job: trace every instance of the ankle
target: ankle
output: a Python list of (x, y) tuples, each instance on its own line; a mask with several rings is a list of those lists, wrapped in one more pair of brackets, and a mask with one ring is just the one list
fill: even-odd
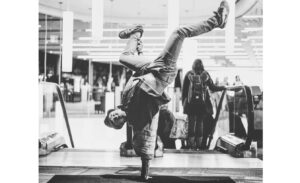
[(130, 36), (130, 38), (140, 39), (141, 37), (141, 33), (139, 32), (134, 32), (136, 33), (132, 33)]

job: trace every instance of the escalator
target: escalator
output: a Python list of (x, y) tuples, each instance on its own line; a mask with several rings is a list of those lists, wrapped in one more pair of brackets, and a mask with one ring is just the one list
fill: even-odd
[[(218, 117), (211, 139), (210, 150), (201, 152), (190, 152), (171, 149), (165, 150), (163, 157), (153, 159), (151, 162), (150, 174), (155, 177), (168, 176), (170, 179), (176, 177), (176, 181), (183, 182), (185, 176), (195, 180), (212, 180), (209, 178), (228, 178), (234, 182), (243, 182), (247, 181), (254, 182), (262, 182), (262, 161), (257, 158), (236, 158), (224, 153), (214, 150), (217, 140), (222, 136), (231, 133), (245, 140), (245, 147), (252, 143), (253, 138), (254, 122), (253, 101), (250, 88), (246, 86), (232, 88), (224, 94), (223, 100), (220, 104), (220, 93), (216, 94), (215, 98), (215, 114), (219, 105), (219, 115), (213, 115), (214, 118)], [(67, 114), (59, 87), (55, 84), (49, 83), (40, 83), (40, 107), (39, 118), (40, 128), (39, 133), (40, 137), (50, 132), (57, 132), (63, 137), (68, 148), (63, 148), (45, 155), (39, 157), (39, 182), (53, 182), (59, 175), (68, 176), (91, 176), (98, 180), (99, 176), (110, 179), (108, 175), (113, 176), (125, 176), (137, 177), (140, 173), (140, 157), (121, 157), (119, 151), (113, 151), (76, 148), (76, 142), (73, 141), (72, 128), (69, 123)], [(125, 178), (124, 182), (137, 182), (135, 179)], [(124, 179), (118, 179), (119, 181)]]

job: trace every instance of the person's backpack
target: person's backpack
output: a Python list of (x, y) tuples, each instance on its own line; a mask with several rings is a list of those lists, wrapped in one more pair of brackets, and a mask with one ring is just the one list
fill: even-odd
[(205, 71), (203, 71), (200, 75), (193, 72), (189, 75), (190, 85), (189, 84), (188, 99), (189, 104), (191, 101), (198, 100), (204, 103), (206, 97), (206, 93), (207, 87), (206, 82), (209, 78), (209, 76), (207, 72)]

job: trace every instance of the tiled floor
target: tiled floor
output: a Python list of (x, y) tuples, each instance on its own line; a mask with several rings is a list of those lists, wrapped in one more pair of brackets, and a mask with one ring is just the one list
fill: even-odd
[[(151, 167), (166, 168), (230, 168), (262, 168), (262, 161), (256, 158), (234, 158), (227, 154), (185, 154), (165, 153), (163, 158), (157, 158), (153, 159), (151, 163)], [(87, 151), (67, 151), (55, 152), (45, 157), (40, 157), (39, 162), (40, 166), (67, 166), (78, 167), (82, 166), (89, 167), (119, 167), (140, 166), (140, 157), (120, 157), (119, 152), (90, 151), (86, 150)]]
[[(156, 158), (151, 161), (151, 167), (150, 171), (152, 175), (158, 175), (205, 176), (229, 176), (237, 182), (262, 182), (262, 169), (263, 165), (262, 161), (256, 158), (234, 158), (227, 154), (215, 153), (203, 153), (199, 154), (183, 153), (165, 153), (163, 158)], [(40, 182), (46, 182), (56, 174), (71, 175), (93, 175), (116, 174), (128, 174), (139, 175), (141, 162), (139, 157), (120, 157), (119, 152), (115, 151), (107, 152), (109, 151), (73, 150), (72, 149), (53, 153), (47, 156), (39, 158), (40, 170)]]

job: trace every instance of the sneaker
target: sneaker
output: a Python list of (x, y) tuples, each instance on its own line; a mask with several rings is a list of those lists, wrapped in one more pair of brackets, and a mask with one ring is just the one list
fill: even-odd
[(227, 22), (227, 20), (229, 13), (229, 6), (227, 1), (225, 0), (224, 0), (220, 3), (220, 6), (217, 11), (218, 12), (214, 12), (219, 24), (218, 27), (222, 29), (224, 28)]
[(129, 38), (131, 34), (138, 32), (142, 33), (141, 34), (141, 38), (143, 34), (143, 27), (140, 25), (138, 25), (132, 28), (129, 28), (124, 30), (119, 33), (119, 37), (122, 39), (127, 39)]

